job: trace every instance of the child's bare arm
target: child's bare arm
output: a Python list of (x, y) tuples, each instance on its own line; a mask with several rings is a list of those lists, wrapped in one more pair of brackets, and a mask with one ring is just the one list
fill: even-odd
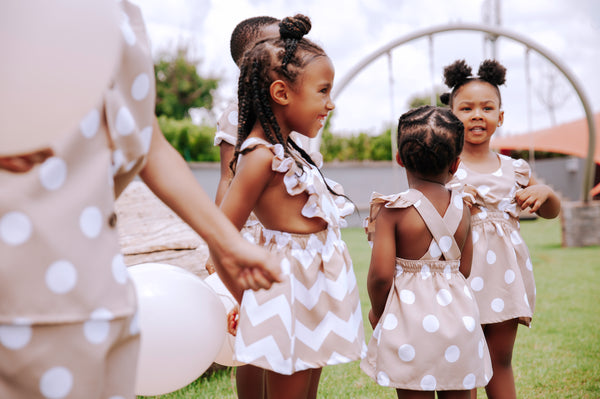
[(560, 200), (554, 191), (549, 186), (538, 183), (532, 176), (526, 188), (517, 192), (515, 198), (522, 209), (526, 209), (529, 208), (530, 213), (536, 212), (540, 216), (547, 219), (555, 218), (559, 214), (561, 207)]
[(388, 295), (392, 285), (395, 273), (396, 243), (396, 227), (395, 220), (390, 216), (391, 211), (384, 208), (377, 217), (373, 241), (373, 246), (370, 266), (367, 279), (367, 287), (372, 309), (369, 318), (373, 328), (375, 327), (384, 310)]
[(466, 237), (464, 244), (461, 250), (461, 260), (459, 270), (464, 277), (468, 278), (470, 274), (472, 265), (473, 249), (473, 243), (471, 225), (470, 218), (471, 220), (471, 214), (469, 209), (466, 206), (463, 211), (463, 222), (461, 223), (466, 223), (468, 226)]

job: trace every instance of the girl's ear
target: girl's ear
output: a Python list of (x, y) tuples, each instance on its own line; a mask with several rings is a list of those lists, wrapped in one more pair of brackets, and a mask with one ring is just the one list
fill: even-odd
[(276, 80), (270, 84), (270, 95), (273, 101), (278, 104), (283, 105), (287, 105), (289, 102), (289, 98), (288, 93), (289, 87), (284, 81), (280, 80)]
[(457, 157), (455, 161), (451, 163), (449, 170), (450, 174), (453, 175), (457, 170), (460, 163), (460, 157)]
[(399, 152), (396, 152), (396, 160), (399, 165), (403, 167), (404, 167), (404, 165), (401, 159)]

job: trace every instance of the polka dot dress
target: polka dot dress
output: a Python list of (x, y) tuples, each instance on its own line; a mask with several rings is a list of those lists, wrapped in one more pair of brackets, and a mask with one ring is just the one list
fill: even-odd
[(535, 285), (532, 265), (528, 249), (520, 234), (519, 219), (520, 210), (515, 200), (516, 191), (527, 186), (530, 179), (530, 167), (525, 161), (499, 155), (499, 168), (492, 173), (479, 173), (469, 168), (462, 162), (449, 185), (454, 188), (461, 189), (467, 185), (476, 189), (475, 204), (472, 210), (472, 235), (474, 246), (472, 269), (468, 282), (474, 293), (478, 303), (483, 324), (495, 323), (517, 318), (521, 324), (530, 326), (535, 304)]
[(93, 108), (74, 127), (72, 132), (53, 145), (54, 155), (27, 173), (11, 173), (0, 169), (0, 187), (11, 188), (0, 192), (0, 398), (133, 398), (139, 335), (136, 313), (135, 293), (119, 248), (114, 209), (115, 193), (119, 193), (142, 167), (150, 144), (154, 114), (154, 80), (152, 59), (139, 9), (126, 1), (121, 1), (121, 29), (124, 39), (122, 61), (111, 85)]
[[(420, 260), (396, 259), (396, 275), (386, 303), (385, 309), (369, 343), (367, 355), (360, 365), (362, 370), (380, 385), (409, 390), (427, 391), (466, 390), (487, 385), (492, 375), (490, 356), (480, 324), (477, 306), (472, 292), (463, 276), (459, 271), (460, 251), (453, 237), (462, 217), (463, 201), (458, 193), (453, 192), (451, 204), (442, 218), (428, 200), (418, 191), (411, 189), (400, 194), (385, 196), (374, 193), (371, 202), (371, 215), (369, 231), (373, 230), (373, 219), (383, 205), (388, 208), (406, 208), (414, 205), (434, 237), (426, 254)], [(448, 260), (441, 260), (442, 253)]]

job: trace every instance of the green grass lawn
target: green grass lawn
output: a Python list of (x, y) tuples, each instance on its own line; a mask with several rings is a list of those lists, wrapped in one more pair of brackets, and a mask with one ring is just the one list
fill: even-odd
[[(560, 219), (548, 220), (539, 219), (521, 222), (522, 234), (530, 249), (537, 285), (537, 300), (532, 328), (519, 327), (513, 360), (518, 398), (600, 398), (600, 247), (574, 248), (561, 248)], [(359, 370), (358, 361), (348, 364), (324, 368), (319, 389), (319, 398), (396, 398), (395, 390), (380, 387)], [(171, 394), (160, 396), (161, 399), (206, 398), (236, 398), (234, 370), (226, 369), (203, 376), (189, 386)], [(363, 230), (359, 228), (343, 229), (343, 236), (349, 248), (353, 260), (361, 295), (366, 337), (370, 338), (372, 332), (366, 317), (369, 306), (366, 283), (370, 252)], [(486, 398), (484, 390), (480, 389), (479, 398)]]

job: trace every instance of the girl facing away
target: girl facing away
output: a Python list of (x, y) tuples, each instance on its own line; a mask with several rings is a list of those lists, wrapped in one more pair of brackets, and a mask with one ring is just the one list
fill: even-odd
[(334, 76), (334, 70), (331, 61), (320, 47), (303, 37), (311, 29), (310, 20), (302, 15), (283, 19), (280, 25), (280, 37), (262, 40), (246, 53), (241, 65), (238, 89), (239, 111), (238, 137), (232, 166), (234, 176), (221, 204), (221, 209), (237, 227), (241, 229), (252, 210), (262, 225), (259, 244), (283, 257), (282, 266), (282, 282), (259, 292), (243, 291), (235, 281), (223, 281), (241, 305), (235, 345), (236, 360), (264, 369), (265, 393), (267, 398), (315, 398), (322, 367), (360, 359), (365, 347), (359, 294), (348, 250), (341, 238), (340, 230), (345, 224), (343, 217), (353, 212), (353, 205), (331, 188), (332, 183), (323, 178), (316, 162), (289, 137), (292, 130), (310, 138), (315, 137), (334, 106), (330, 97)]
[(463, 143), (463, 125), (448, 109), (428, 106), (423, 106), (403, 114), (399, 119), (397, 162), (406, 168), (409, 190), (398, 194), (384, 196), (377, 193), (372, 194), (367, 230), (373, 245), (367, 287), (371, 303), (369, 318), (374, 331), (368, 346), (367, 356), (361, 363), (362, 370), (380, 385), (396, 388), (398, 398), (434, 398), (436, 390), (439, 398), (469, 398), (471, 388), (486, 386), (492, 374), (490, 358), (479, 320), (477, 305), (466, 280), (471, 268), (472, 245), (469, 210), (458, 192), (450, 190), (444, 186), (457, 168)]
[(545, 218), (555, 218), (560, 210), (560, 200), (550, 187), (536, 182), (526, 161), (497, 154), (490, 149), (490, 140), (497, 128), (502, 125), (504, 117), (499, 86), (505, 83), (506, 69), (496, 60), (486, 60), (480, 66), (477, 76), (472, 76), (471, 69), (462, 59), (446, 67), (444, 71), (445, 82), (452, 90), (440, 98), (464, 124), (465, 141), (460, 164), (449, 186), (464, 190), (464, 196), (472, 211), (473, 266), (468, 282), (473, 290), (479, 307), (483, 329), (490, 352), (494, 374), (486, 389), (488, 398), (516, 398), (516, 392), (511, 362), (518, 324), (530, 325), (535, 303), (535, 285), (532, 265), (528, 250), (520, 234), (519, 215), (523, 209)]

